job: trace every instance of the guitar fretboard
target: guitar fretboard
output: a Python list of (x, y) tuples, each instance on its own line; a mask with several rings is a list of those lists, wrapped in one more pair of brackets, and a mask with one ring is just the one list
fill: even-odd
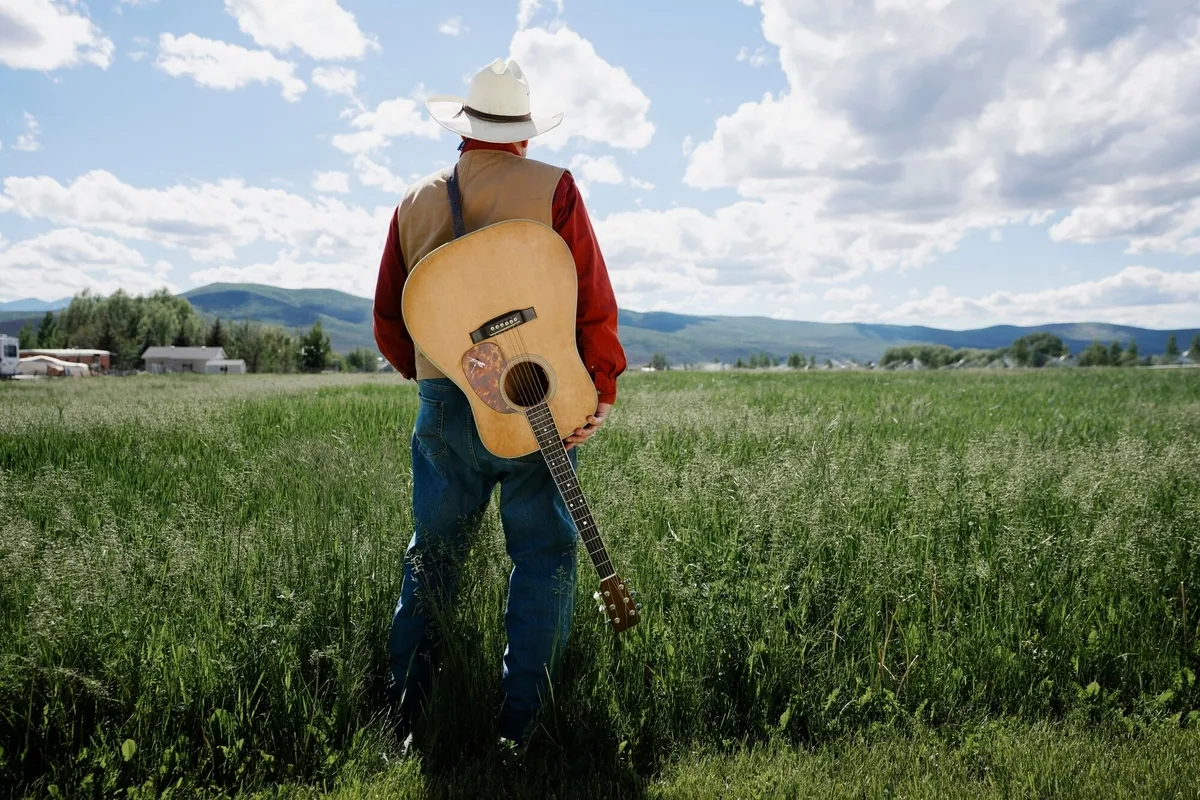
[(578, 477), (559, 434), (548, 404), (544, 402), (526, 409), (526, 416), (532, 428), (542, 454), (592, 560), (594, 566), (602, 581), (615, 573), (599, 534), (598, 528), (579, 485)]

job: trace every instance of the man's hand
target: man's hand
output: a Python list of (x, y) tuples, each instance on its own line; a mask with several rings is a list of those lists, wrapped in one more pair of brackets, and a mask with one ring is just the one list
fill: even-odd
[(603, 424), (612, 407), (609, 403), (599, 402), (595, 413), (587, 418), (588, 424), (575, 430), (565, 441), (565, 449), (569, 451), (577, 444), (587, 441)]

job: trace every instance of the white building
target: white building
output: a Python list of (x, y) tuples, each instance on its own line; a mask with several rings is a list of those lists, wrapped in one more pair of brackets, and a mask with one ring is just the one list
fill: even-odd
[(245, 373), (245, 362), (240, 359), (228, 359), (223, 348), (202, 346), (193, 347), (160, 346), (147, 348), (141, 356), (147, 372), (158, 374), (188, 372), (204, 374), (212, 374)]
[(86, 377), (91, 375), (91, 370), (87, 364), (67, 361), (47, 355), (36, 355), (21, 358), (18, 367), (18, 374), (25, 375), (34, 375), (76, 377)]
[(244, 360), (238, 359), (216, 359), (215, 358), (206, 362), (204, 371), (208, 374), (244, 374), (246, 371)]

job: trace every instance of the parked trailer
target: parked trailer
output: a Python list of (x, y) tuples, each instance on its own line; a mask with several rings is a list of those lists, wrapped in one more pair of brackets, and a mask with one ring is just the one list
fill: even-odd
[(19, 339), (0, 334), (0, 379), (10, 379), (17, 374), (19, 362)]

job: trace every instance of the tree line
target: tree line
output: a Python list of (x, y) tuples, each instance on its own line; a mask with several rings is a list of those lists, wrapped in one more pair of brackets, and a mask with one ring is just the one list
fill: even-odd
[[(920, 362), (923, 367), (938, 368), (954, 365), (982, 366), (1007, 357), (1021, 367), (1043, 367), (1049, 362), (1069, 355), (1069, 348), (1060, 338), (1050, 333), (1038, 332), (1017, 339), (1010, 346), (991, 350), (963, 348), (955, 349), (942, 345), (925, 345), (888, 348), (879, 364), (884, 367)], [(1126, 346), (1116, 340), (1106, 346), (1095, 340), (1078, 355), (1078, 366), (1149, 366), (1157, 360), (1149, 354), (1142, 355), (1135, 340), (1131, 339)], [(1168, 338), (1161, 362), (1173, 363), (1180, 355), (1176, 336), (1172, 334)], [(1191, 360), (1200, 363), (1200, 333), (1192, 339), (1188, 356)]]
[(112, 355), (112, 369), (123, 371), (142, 368), (142, 354), (147, 348), (157, 346), (194, 347), (203, 346), (223, 348), (228, 358), (245, 360), (246, 371), (275, 373), (318, 372), (328, 369), (355, 371), (374, 371), (378, 358), (373, 351), (360, 347), (344, 355), (334, 352), (319, 319), (305, 332), (290, 332), (282, 326), (251, 321), (223, 322), (219, 317), (210, 323), (186, 300), (163, 289), (148, 295), (131, 296), (120, 290), (104, 298), (85, 291), (75, 296), (60, 313), (47, 312), (36, 326), (28, 321), (18, 334), (21, 349), (51, 349), (74, 348), (108, 350)]

